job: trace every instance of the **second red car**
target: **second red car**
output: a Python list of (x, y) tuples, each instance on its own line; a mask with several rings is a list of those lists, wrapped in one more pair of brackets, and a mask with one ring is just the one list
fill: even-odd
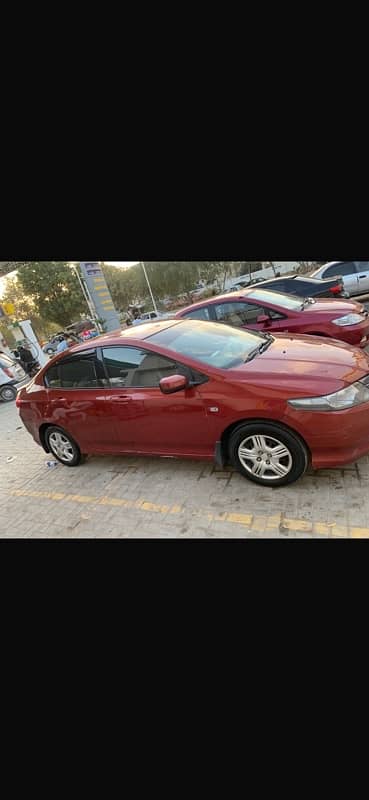
[(199, 319), (225, 323), (235, 327), (251, 329), (263, 332), (320, 335), (340, 340), (349, 344), (364, 347), (369, 344), (369, 313), (361, 303), (348, 300), (315, 300), (311, 298), (301, 298), (259, 288), (253, 288), (219, 296), (183, 309), (176, 314), (176, 318)]

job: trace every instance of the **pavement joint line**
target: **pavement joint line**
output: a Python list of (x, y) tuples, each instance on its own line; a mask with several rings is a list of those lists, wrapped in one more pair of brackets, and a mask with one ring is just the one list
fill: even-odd
[(58, 502), (62, 501), (85, 505), (96, 506), (118, 507), (138, 510), (149, 513), (156, 513), (164, 515), (181, 515), (187, 512), (193, 516), (205, 519), (210, 523), (228, 523), (241, 526), (248, 532), (253, 533), (275, 531), (287, 537), (290, 533), (301, 534), (314, 534), (330, 538), (369, 538), (369, 528), (356, 526), (341, 526), (334, 523), (325, 523), (300, 519), (286, 518), (282, 513), (271, 515), (263, 515), (228, 512), (211, 512), (206, 509), (187, 509), (182, 505), (176, 504), (168, 505), (153, 503), (143, 498), (135, 500), (102, 496), (70, 494), (59, 492), (35, 491), (24, 489), (15, 489), (8, 492), (11, 496), (20, 497), (30, 497)]

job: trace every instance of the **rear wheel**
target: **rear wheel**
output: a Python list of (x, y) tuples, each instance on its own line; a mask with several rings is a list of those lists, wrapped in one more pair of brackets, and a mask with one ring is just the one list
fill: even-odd
[(54, 350), (52, 348), (49, 348), (46, 350), (46, 354), (50, 356), (54, 355)]
[(9, 402), (14, 401), (17, 395), (17, 391), (15, 387), (11, 385), (10, 386), (4, 385), (0, 390), (0, 399), (5, 402)]
[(74, 467), (79, 465), (82, 458), (80, 450), (78, 446), (71, 436), (62, 429), (55, 426), (47, 428), (45, 439), (50, 452), (64, 465), (70, 467)]
[(307, 468), (309, 459), (307, 449), (301, 440), (291, 432), (275, 424), (261, 421), (261, 422), (246, 423), (235, 430), (229, 440), (229, 452), (231, 461), (240, 473), (250, 480), (261, 485), (275, 487), (291, 484), (303, 476)]

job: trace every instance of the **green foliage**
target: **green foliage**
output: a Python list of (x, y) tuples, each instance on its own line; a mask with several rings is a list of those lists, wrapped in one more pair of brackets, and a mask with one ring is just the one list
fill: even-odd
[(87, 313), (86, 304), (76, 277), (67, 263), (63, 262), (30, 262), (20, 267), (17, 277), (19, 285), (24, 294), (33, 305), (36, 313), (39, 317), (47, 322), (54, 323), (63, 328), (72, 323), (82, 314)]
[(4, 276), (17, 269), (25, 263), (26, 262), (17, 262), (13, 261), (9, 262), (1, 262), (0, 260), (0, 276)]

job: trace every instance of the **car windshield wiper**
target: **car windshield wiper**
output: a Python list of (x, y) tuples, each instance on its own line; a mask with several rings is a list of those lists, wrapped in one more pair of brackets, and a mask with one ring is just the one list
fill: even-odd
[(266, 351), (270, 346), (274, 340), (274, 337), (270, 334), (264, 334), (266, 338), (267, 337), (263, 343), (249, 353), (248, 357), (245, 359), (245, 363), (246, 363), (252, 360), (255, 356), (260, 354)]

